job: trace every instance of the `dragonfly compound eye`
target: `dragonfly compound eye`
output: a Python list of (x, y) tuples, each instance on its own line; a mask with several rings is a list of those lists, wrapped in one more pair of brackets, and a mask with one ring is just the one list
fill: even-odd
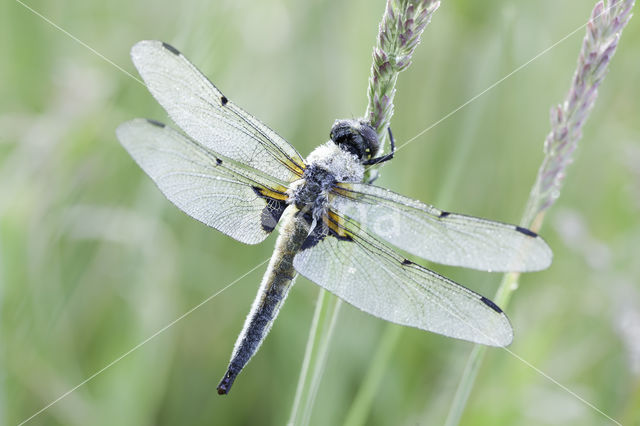
[(376, 132), (369, 124), (362, 120), (337, 120), (334, 124), (331, 130), (330, 135), (331, 140), (343, 149), (357, 156), (361, 161), (376, 153), (379, 145)]

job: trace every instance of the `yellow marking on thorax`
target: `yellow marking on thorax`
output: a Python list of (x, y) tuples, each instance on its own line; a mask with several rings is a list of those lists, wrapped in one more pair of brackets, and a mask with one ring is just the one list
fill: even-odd
[(352, 187), (353, 186), (347, 183), (341, 182), (336, 184), (332, 190), (332, 191), (341, 196), (351, 199), (355, 199), (352, 192), (351, 193)]
[(326, 225), (332, 230), (340, 237), (352, 237), (349, 233), (344, 227), (344, 219), (332, 211), (330, 209), (327, 213), (327, 217), (324, 218)]
[(258, 189), (258, 191), (262, 196), (282, 201), (286, 201), (288, 197), (287, 192), (286, 194), (287, 188), (279, 185), (272, 189), (264, 187)]

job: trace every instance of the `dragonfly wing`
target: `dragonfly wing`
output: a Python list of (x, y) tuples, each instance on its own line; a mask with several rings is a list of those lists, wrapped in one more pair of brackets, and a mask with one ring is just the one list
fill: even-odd
[(550, 265), (552, 258), (551, 250), (541, 237), (529, 230), (518, 226), (443, 211), (385, 189), (371, 185), (355, 183), (356, 184), (339, 184), (332, 194), (330, 205), (332, 209), (365, 225), (369, 231), (386, 241), (412, 254), (437, 263), (493, 271), (532, 271), (544, 269)]
[(139, 165), (153, 180), (166, 197), (188, 215), (244, 243), (255, 244), (265, 239), (274, 228), (286, 206), (286, 189), (273, 180), (238, 162), (216, 153), (176, 131), (160, 123), (143, 119), (135, 119), (119, 126), (116, 132), (121, 143)]
[(303, 160), (294, 147), (257, 119), (230, 101), (192, 64), (183, 55), (170, 45), (159, 41), (140, 41), (131, 50), (132, 59), (149, 90), (168, 113), (174, 122), (192, 138), (215, 152), (245, 164), (288, 183), (296, 179), (302, 174)]
[(353, 221), (337, 215), (331, 215), (338, 220), (332, 224), (339, 223), (339, 231), (330, 230), (326, 232), (314, 230), (294, 259), (294, 267), (298, 272), (354, 306), (377, 317), (396, 323), (414, 327), (451, 337), (493, 346), (507, 346), (512, 340), (513, 334), (511, 326), (506, 316), (494, 303), (480, 295), (404, 258), (390, 249), (374, 237), (363, 230)]

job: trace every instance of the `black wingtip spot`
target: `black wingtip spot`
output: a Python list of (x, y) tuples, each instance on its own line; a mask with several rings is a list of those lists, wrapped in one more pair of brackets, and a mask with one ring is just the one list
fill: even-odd
[(180, 52), (174, 47), (167, 43), (163, 42), (162, 44), (164, 48), (165, 48), (171, 52), (172, 53), (176, 55), (180, 55)]
[(228, 103), (228, 99), (224, 96), (223, 95), (220, 99), (222, 106), (224, 106)]
[(165, 124), (152, 119), (147, 119), (147, 122), (150, 123), (150, 124), (160, 128), (164, 128), (165, 126)]
[(216, 164), (218, 165), (222, 164), (223, 161), (221, 159), (217, 158), (216, 159)]
[(415, 263), (407, 259), (405, 259), (402, 261), (402, 265), (411, 265)]
[(494, 302), (487, 298), (483, 296), (481, 296), (481, 301), (498, 313), (503, 313), (503, 312)]
[(440, 216), (440, 218), (444, 218), (450, 215), (451, 213), (446, 211), (442, 211), (441, 210), (439, 218)]
[(516, 226), (516, 231), (533, 238), (536, 238), (538, 235), (534, 232), (526, 228), (520, 227), (521, 226)]

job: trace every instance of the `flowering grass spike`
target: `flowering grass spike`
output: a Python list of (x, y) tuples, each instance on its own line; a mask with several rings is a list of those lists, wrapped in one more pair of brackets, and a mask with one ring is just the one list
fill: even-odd
[[(440, 2), (431, 0), (389, 0), (379, 28), (377, 44), (373, 52), (373, 60), (368, 90), (368, 105), (365, 117), (376, 131), (381, 142), (385, 140), (393, 111), (393, 101), (398, 74), (410, 66), (412, 54), (419, 42), (421, 34), (430, 21), (433, 14), (439, 7)], [(383, 151), (383, 143), (381, 143), (377, 156)]]
[(599, 86), (608, 72), (608, 66), (616, 50), (622, 31), (630, 19), (635, 0), (613, 0), (607, 5), (602, 1), (597, 3), (587, 24), (587, 29), (570, 89), (565, 100), (550, 111), (551, 129), (544, 143), (544, 159), (538, 173), (536, 182), (531, 193), (522, 226), (530, 226), (536, 216), (550, 207), (559, 196), (566, 169), (572, 161), (572, 155), (582, 134), (582, 129), (596, 100)]

